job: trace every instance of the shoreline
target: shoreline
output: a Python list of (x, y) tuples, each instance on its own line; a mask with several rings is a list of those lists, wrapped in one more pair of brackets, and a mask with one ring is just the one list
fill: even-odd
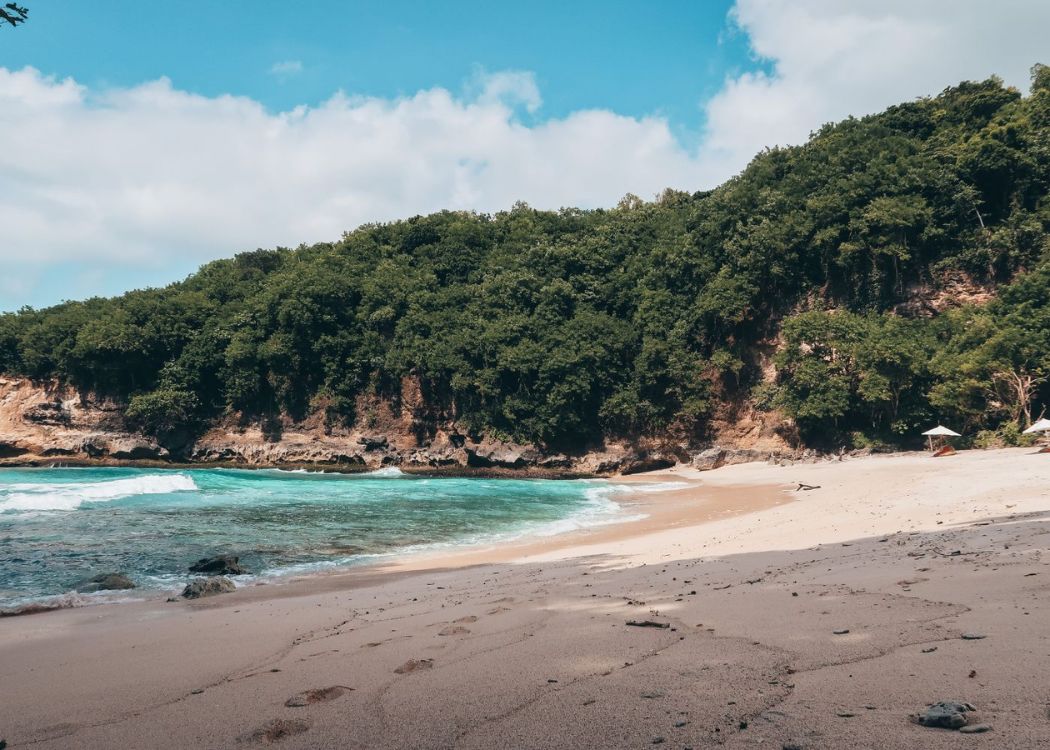
[[(708, 487), (694, 477), (685, 480), (672, 469), (607, 478), (589, 477), (563, 481), (584, 481), (598, 479), (611, 489), (606, 498), (619, 507), (617, 515), (595, 525), (549, 534), (528, 531), (510, 538), (467, 543), (450, 543), (437, 549), (397, 550), (372, 556), (367, 560), (333, 564), (331, 568), (302, 572), (259, 573), (243, 583), (237, 576), (231, 577), (240, 592), (263, 590), (275, 596), (282, 595), (276, 590), (284, 587), (327, 588), (326, 584), (315, 583), (321, 579), (351, 583), (375, 574), (412, 573), (435, 569), (448, 569), (504, 562), (540, 554), (551, 554), (580, 545), (609, 543), (678, 526), (700, 524), (719, 518), (749, 513), (788, 501), (777, 486)], [(85, 595), (70, 591), (30, 599), (22, 603), (0, 609), (0, 619), (52, 613), (66, 610), (116, 605), (170, 604), (177, 596), (181, 585), (171, 589), (141, 589)], [(214, 468), (189, 465), (171, 471), (206, 470)], [(703, 502), (696, 504), (697, 492), (704, 493)], [(420, 472), (408, 472), (404, 474), (434, 476)], [(253, 470), (268, 470), (276, 467), (253, 467)], [(519, 479), (542, 479), (547, 477), (515, 477)], [(433, 478), (453, 478), (443, 474)], [(630, 492), (632, 485), (640, 488)]]
[[(1050, 458), (1027, 449), (1004, 449), (935, 459), (919, 454), (783, 467), (746, 463), (713, 472), (670, 470), (630, 481), (690, 482), (690, 487), (634, 496), (669, 515), (654, 523), (545, 540), (541, 544), (314, 577), (175, 605), (145, 601), (117, 607), (88, 607), (0, 620), (0, 733), (12, 749), (30, 744), (37, 750), (185, 745), (204, 749), (279, 743), (282, 749), (326, 748), (641, 747), (753, 747), (958, 749), (960, 741), (999, 749), (1050, 745), (1050, 721), (1046, 717), (1045, 674), (1050, 668), (1050, 544)], [(989, 725), (991, 733), (971, 739), (917, 725), (909, 718), (926, 704), (955, 699), (977, 706), (971, 722)], [(629, 621), (657, 623), (661, 627), (631, 627)], [(818, 488), (795, 492), (796, 481)]]

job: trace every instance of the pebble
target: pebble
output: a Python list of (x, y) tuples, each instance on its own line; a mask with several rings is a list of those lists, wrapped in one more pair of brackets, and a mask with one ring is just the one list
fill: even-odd
[(991, 731), (992, 727), (987, 724), (976, 724), (965, 726), (959, 729), (960, 733), (968, 734), (975, 733), (982, 733)]
[(656, 737), (652, 739), (652, 744), (656, 745), (658, 744), (662, 744), (665, 742), (665, 738), (661, 737)]
[(978, 640), (986, 638), (986, 636), (982, 634), (972, 633), (965, 633), (960, 637), (964, 640)]
[(834, 629), (833, 634), (838, 635), (842, 635), (847, 634), (851, 631), (848, 629), (838, 629), (840, 630), (835, 630)]

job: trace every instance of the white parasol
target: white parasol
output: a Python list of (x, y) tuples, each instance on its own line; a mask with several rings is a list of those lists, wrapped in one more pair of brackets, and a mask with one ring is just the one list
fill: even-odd
[(933, 447), (933, 436), (944, 437), (959, 437), (960, 434), (942, 425), (939, 425), (922, 433), (923, 435), (928, 437), (930, 448), (932, 451)]

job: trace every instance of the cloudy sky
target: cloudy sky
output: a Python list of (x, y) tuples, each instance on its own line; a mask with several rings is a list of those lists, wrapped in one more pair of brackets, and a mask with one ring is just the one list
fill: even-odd
[(1040, 0), (773, 0), (628, 2), (529, 2), (505, 10), (490, 2), (269, 2), (242, 0), (213, 4), (142, 3), (137, 0), (20, 0), (31, 9), (28, 23), (0, 32), (0, 311), (168, 283), (212, 259), (248, 249), (335, 239), (354, 226), (447, 208), (495, 211), (521, 199), (538, 208), (611, 206), (628, 191), (650, 198), (665, 187), (693, 190), (711, 187), (738, 172), (764, 146), (800, 143), (821, 124), (939, 91), (950, 84), (996, 74), (1026, 92), (1031, 64), (1050, 61), (1050, 3)]

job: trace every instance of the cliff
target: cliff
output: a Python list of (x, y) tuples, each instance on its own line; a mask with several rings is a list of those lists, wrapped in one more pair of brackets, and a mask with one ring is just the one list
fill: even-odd
[(372, 400), (361, 409), (366, 423), (336, 430), (326, 426), (318, 414), (297, 422), (287, 417), (265, 430), (257, 424), (240, 425), (235, 417), (226, 419), (176, 451), (162, 446), (153, 438), (127, 428), (121, 404), (57, 383), (0, 377), (0, 465), (90, 464), (95, 465), (186, 465), (248, 467), (310, 467), (344, 471), (364, 471), (396, 466), (411, 471), (446, 473), (505, 473), (552, 476), (604, 475), (634, 472), (691, 462), (704, 469), (740, 461), (800, 457), (773, 429), (780, 423), (769, 415), (753, 413), (723, 425), (716, 447), (664, 440), (610, 441), (601, 446), (570, 453), (559, 453), (461, 430), (454, 422), (433, 422), (409, 379), (403, 383), (401, 398), (394, 401)]

